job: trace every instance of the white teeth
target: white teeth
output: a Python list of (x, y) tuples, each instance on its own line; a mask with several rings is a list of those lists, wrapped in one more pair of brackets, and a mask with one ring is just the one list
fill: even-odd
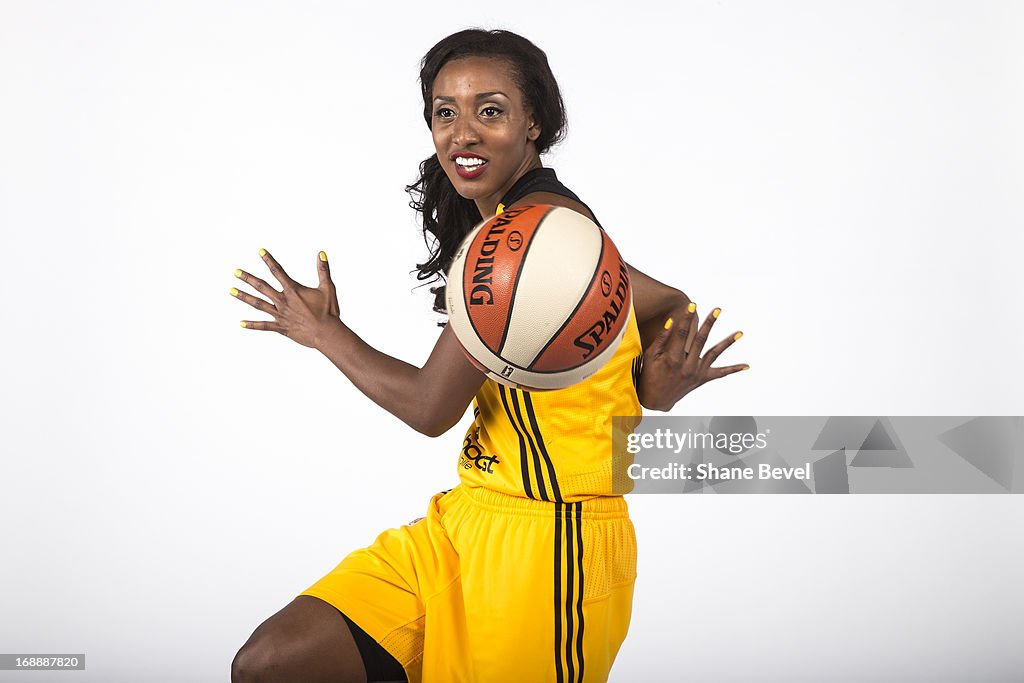
[(475, 167), (481, 165), (486, 162), (482, 159), (477, 158), (461, 157), (456, 157), (455, 162), (459, 165), (465, 167)]

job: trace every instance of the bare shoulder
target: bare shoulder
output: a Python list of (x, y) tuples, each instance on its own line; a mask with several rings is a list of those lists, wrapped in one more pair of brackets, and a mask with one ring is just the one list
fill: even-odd
[(520, 200), (516, 201), (514, 205), (532, 204), (547, 204), (569, 208), (593, 220), (594, 216), (583, 204), (568, 197), (550, 192), (535, 192), (527, 195)]

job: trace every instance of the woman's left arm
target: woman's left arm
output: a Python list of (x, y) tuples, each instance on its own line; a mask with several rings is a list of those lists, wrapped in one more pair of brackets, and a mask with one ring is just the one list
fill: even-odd
[(674, 315), (678, 316), (685, 311), (691, 302), (688, 296), (681, 291), (658, 281), (648, 276), (627, 263), (633, 296), (633, 306), (640, 332), (643, 348), (648, 348), (663, 330), (667, 319)]
[(685, 395), (708, 381), (750, 368), (744, 364), (716, 368), (710, 367), (720, 354), (743, 335), (738, 331), (712, 347), (702, 356), (703, 348), (721, 309), (715, 308), (698, 330), (696, 307), (684, 293), (649, 277), (627, 264), (630, 271), (634, 309), (644, 349), (644, 359), (638, 387), (638, 396), (643, 407), (653, 410), (668, 411)]

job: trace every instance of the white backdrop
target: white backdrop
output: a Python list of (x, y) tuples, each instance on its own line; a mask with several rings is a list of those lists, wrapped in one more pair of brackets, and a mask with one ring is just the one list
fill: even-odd
[[(325, 358), (276, 334), (242, 330), (237, 321), (261, 316), (228, 295), (237, 266), (265, 274), (256, 250), (268, 247), (295, 278), (312, 284), (317, 250), (330, 256), (345, 320), (368, 341), (396, 357), (422, 364), (438, 333), (426, 293), (408, 273), (425, 252), (403, 189), (432, 148), (417, 90), (418, 59), (439, 38), (470, 25), (516, 29), (546, 50), (567, 102), (571, 135), (546, 161), (589, 203), (633, 265), (686, 291), (703, 311), (723, 307), (714, 338), (745, 331), (721, 363), (749, 362), (751, 370), (702, 387), (672, 411), (691, 415), (1024, 415), (1020, 262), (1024, 175), (1024, 5), (1008, 2), (876, 3), (489, 3), (165, 2), (16, 2), (0, 1), (0, 209), (3, 354), (0, 358), (0, 652), (85, 652), (86, 672), (0, 674), (0, 681), (226, 681), (231, 657), (259, 623), (378, 532), (421, 515), (431, 494), (456, 483), (456, 455), (464, 425), (435, 440), (420, 436), (365, 399)], [(1023, 501), (1019, 496), (663, 496), (629, 499), (641, 549), (633, 621), (612, 681), (912, 681), (1007, 680), (1024, 666), (1019, 636), (1024, 597)]]

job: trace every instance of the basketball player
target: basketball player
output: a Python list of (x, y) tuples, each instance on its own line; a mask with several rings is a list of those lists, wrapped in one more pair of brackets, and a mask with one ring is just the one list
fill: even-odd
[[(550, 392), (518, 391), (490, 381), (466, 359), (450, 328), (445, 327), (423, 368), (414, 367), (371, 348), (342, 322), (325, 253), (318, 254), (319, 287), (307, 288), (291, 279), (269, 252), (260, 253), (283, 292), (250, 273), (235, 272), (266, 299), (239, 292), (235, 295), (274, 320), (242, 323), (248, 329), (276, 331), (324, 353), (366, 396), (425, 435), (438, 436), (456, 425), (472, 402), (474, 417), (458, 453), (460, 485), (431, 497), (425, 519), (383, 532), (371, 546), (356, 551), (256, 629), (232, 662), (232, 681), (320, 682), (409, 680), (448, 683), (459, 681), (604, 682), (630, 624), (637, 547), (625, 500), (611, 491), (610, 435), (613, 415), (639, 415), (642, 407), (667, 411), (685, 394), (706, 382), (746, 368), (744, 364), (712, 369), (714, 360), (741, 335), (733, 334), (701, 355), (719, 309), (698, 326), (695, 306), (681, 293), (631, 268), (634, 308), (620, 346), (605, 367), (577, 386)], [(481, 220), (516, 205), (542, 203), (566, 206), (594, 219), (590, 210), (539, 158), (564, 135), (563, 100), (544, 53), (525, 38), (508, 32), (468, 30), (446, 37), (424, 56), (421, 72), (424, 113), (437, 152), (420, 165), (420, 178), (409, 188), (427, 234), (437, 239), (428, 260), (418, 267), (421, 280), (444, 274), (460, 241)], [(435, 309), (443, 311), (443, 287), (435, 288)]]

